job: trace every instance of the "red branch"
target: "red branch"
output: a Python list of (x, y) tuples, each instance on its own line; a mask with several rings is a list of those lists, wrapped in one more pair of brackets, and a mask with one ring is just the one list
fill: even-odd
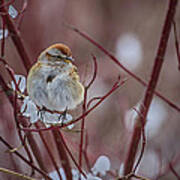
[(18, 19), (17, 28), (19, 29), (23, 19), (24, 13), (26, 10), (28, 6), (28, 0), (24, 0), (22, 8), (19, 12), (18, 10)]
[(11, 78), (15, 85), (15, 89), (20, 92), (20, 90), (18, 84), (16, 82), (14, 74), (15, 76), (15, 74), (13, 70), (9, 65), (4, 59), (0, 58), (0, 60), (4, 65), (5, 68), (9, 74)]
[(72, 180), (72, 175), (71, 168), (68, 157), (64, 148), (64, 146), (62, 142), (62, 140), (63, 142), (62, 137), (58, 129), (54, 129), (53, 131), (52, 129), (52, 134), (53, 134), (57, 149), (59, 154), (60, 160), (61, 163), (65, 173), (66, 177), (68, 180)]
[[(94, 71), (93, 76), (91, 80), (87, 86), (85, 86), (84, 98), (83, 107), (82, 106), (83, 115), (87, 110), (87, 96), (88, 90), (91, 86), (95, 80), (96, 79), (97, 71), (97, 61), (95, 56), (93, 55), (92, 54), (94, 65)], [(81, 132), (80, 143), (79, 158), (79, 163), (80, 169), (82, 165), (82, 161), (83, 147), (84, 140), (85, 124), (85, 115), (82, 119), (81, 124)]]
[[(23, 133), (20, 129), (20, 122), (18, 120), (18, 110), (17, 95), (17, 89), (16, 89), (14, 97), (14, 106), (13, 104), (14, 109), (13, 107), (14, 113), (14, 117), (16, 125), (17, 131), (18, 131), (18, 135), (22, 145), (23, 145), (24, 148), (30, 161), (32, 164), (34, 163), (31, 152), (30, 153), (29, 146), (28, 147), (26, 143), (25, 144), (26, 133), (24, 137), (23, 136), (22, 132)], [(19, 80), (18, 85), (15, 81), (16, 85), (16, 87), (18, 87), (20, 82)], [(34, 173), (34, 169), (32, 169), (32, 174)]]
[[(140, 113), (143, 116), (139, 116), (137, 119), (132, 137), (127, 157), (125, 164), (124, 174), (126, 175), (130, 173), (131, 173), (134, 163), (138, 147), (139, 142), (141, 137), (142, 128), (145, 126), (147, 114), (153, 97), (154, 91), (156, 87), (162, 67), (163, 61), (164, 63), (164, 58), (170, 33), (171, 29), (172, 21), (174, 17), (175, 13), (175, 9), (177, 5), (178, 0), (170, 0), (169, 5), (169, 7), (163, 29), (157, 53), (154, 63), (153, 69), (151, 74), (151, 78), (148, 84), (147, 90), (146, 90), (144, 98), (143, 103), (140, 109)], [(141, 122), (143, 122), (143, 126), (142, 127)]]
[(2, 5), (3, 3), (3, 2), (2, 0), (0, 4), (1, 6), (1, 11), (3, 14), (1, 15), (3, 19), (4, 23), (5, 22), (9, 32), (11, 35), (12, 40), (15, 45), (16, 48), (21, 58), (23, 63), (26, 68), (26, 70), (30, 68), (31, 66), (31, 62), (29, 56), (27, 54), (26, 50), (24, 46), (23, 39), (22, 39), (19, 31), (14, 22), (11, 18), (9, 14), (8, 13), (7, 9)]
[(59, 130), (59, 134), (61, 137), (62, 142), (66, 150), (74, 163), (81, 174), (86, 178), (86, 175), (76, 161), (68, 147), (65, 141), (61, 132)]
[(176, 51), (178, 63), (178, 68), (180, 71), (180, 52), (178, 40), (176, 27), (176, 23), (173, 21), (173, 28), (174, 26), (173, 30), (174, 28), (175, 43)]
[[(143, 120), (142, 122), (141, 120), (142, 131), (142, 146), (140, 154), (136, 164), (135, 165), (133, 171), (133, 173), (135, 173), (140, 163), (143, 156), (146, 144), (146, 140), (145, 131), (143, 123)], [(134, 109), (138, 114), (140, 118), (141, 115), (141, 119), (142, 121), (143, 117), (141, 113), (140, 115), (140, 112), (136, 109), (134, 107)]]
[[(18, 155), (17, 156), (21, 159), (28, 165), (41, 174), (48, 180), (53, 180), (46, 174), (47, 173), (42, 170), (38, 168), (29, 161), (23, 156), (19, 153), (16, 151), (12, 154)], [(10, 150), (14, 148), (10, 145), (0, 136), (0, 140), (7, 148), (8, 146), (9, 151)]]
[(4, 7), (8, 7), (9, 5), (13, 4), (15, 0), (11, 0), (8, 2), (2, 2), (0, 6), (0, 8)]
[[(81, 124), (80, 140), (79, 151), (79, 165), (81, 169), (82, 166), (82, 156), (83, 148), (84, 138), (85, 124), (85, 115), (82, 119)], [(87, 105), (86, 107), (87, 103), (87, 90), (88, 90), (85, 86), (84, 98), (83, 107), (82, 105), (82, 109), (83, 115), (86, 111)], [(81, 180), (81, 177), (80, 178)]]
[(157, 175), (155, 179), (159, 179), (168, 174), (171, 170), (169, 165), (171, 164), (171, 166), (175, 167), (180, 161), (180, 153), (177, 154), (175, 158), (173, 156), (172, 159), (167, 163), (162, 165), (164, 165), (163, 169), (161, 164), (161, 168), (159, 169), (159, 173)]
[(3, 30), (1, 44), (1, 57), (5, 56), (4, 55), (5, 43), (5, 22), (3, 18), (2, 19), (2, 30)]
[[(39, 134), (44, 145), (46, 150), (47, 151), (49, 156), (56, 171), (58, 175), (60, 180), (62, 180), (62, 178), (57, 164), (55, 160), (49, 147), (48, 144), (45, 139), (42, 132), (40, 131), (39, 130)], [(36, 125), (35, 125), (38, 130), (40, 128), (37, 122)]]
[[(46, 168), (42, 160), (42, 157), (41, 157), (39, 148), (34, 138), (30, 132), (29, 132), (25, 134), (27, 135), (26, 136), (28, 140), (30, 146), (35, 157), (36, 158), (39, 165), (45, 172), (46, 170)], [(0, 84), (3, 89), (3, 90), (12, 106), (15, 104), (14, 100), (15, 100), (14, 96), (12, 92), (6, 84), (3, 78), (0, 73)], [(21, 125), (23, 125), (23, 127), (28, 127), (28, 124), (25, 118), (23, 117), (22, 117), (18, 120), (20, 120)], [(17, 104), (18, 106), (20, 105), (18, 104)], [(19, 107), (18, 108), (19, 110)], [(23, 142), (22, 143), (23, 145)]]
[(86, 164), (88, 171), (91, 172), (91, 168), (89, 160), (87, 153), (88, 143), (88, 133), (86, 130), (86, 135), (85, 139), (86, 137), (85, 141), (85, 145), (84, 150), (83, 152)]
[(175, 175), (178, 180), (180, 180), (180, 175), (178, 175), (178, 174), (171, 163), (169, 163), (169, 167), (172, 173)]

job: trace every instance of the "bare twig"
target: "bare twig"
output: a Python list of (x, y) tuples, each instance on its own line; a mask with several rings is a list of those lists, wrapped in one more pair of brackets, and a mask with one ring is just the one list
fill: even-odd
[(127, 175), (118, 179), (119, 180), (129, 180), (134, 177), (135, 178), (141, 180), (151, 180), (147, 178), (142, 176), (137, 175), (133, 173), (131, 173)]
[(180, 180), (180, 175), (178, 175), (178, 174), (171, 163), (169, 163), (169, 167), (171, 171), (178, 180)]
[(62, 166), (65, 172), (66, 177), (68, 180), (72, 180), (72, 175), (71, 168), (68, 157), (64, 148), (63, 142), (61, 134), (60, 134), (58, 129), (54, 129), (53, 131), (52, 129), (52, 134), (53, 134), (56, 145), (59, 155)]
[[(22, 133), (23, 133), (20, 129), (20, 124), (19, 124), (20, 122), (18, 120), (18, 111), (17, 96), (17, 90), (15, 91), (14, 100), (14, 106), (13, 104), (14, 109), (13, 107), (14, 113), (14, 117), (18, 133), (18, 135), (22, 145), (24, 148), (30, 161), (33, 165), (34, 162), (33, 161), (32, 155), (29, 149), (29, 148), (25, 142), (25, 138), (24, 138)], [(20, 85), (15, 82), (17, 84), (14, 86), (18, 87)], [(34, 171), (32, 168), (32, 173), (33, 175)], [(19, 82), (20, 84), (20, 81)]]
[(76, 161), (68, 147), (61, 132), (60, 130), (59, 133), (61, 137), (62, 142), (66, 150), (74, 163), (81, 174), (86, 178), (86, 175)]
[(36, 180), (33, 178), (20, 173), (18, 173), (14, 171), (4, 168), (0, 167), (0, 172), (7, 173), (5, 174), (10, 174), (25, 180)]
[[(49, 147), (48, 144), (45, 139), (42, 132), (40, 131), (39, 130), (39, 134), (44, 145), (46, 150), (47, 151), (49, 156), (56, 171), (58, 175), (60, 180), (62, 180), (62, 178), (57, 164), (55, 160)], [(35, 125), (38, 130), (40, 128), (37, 122)]]
[(1, 44), (1, 57), (5, 56), (4, 55), (5, 43), (5, 22), (3, 18), (2, 19), (2, 30), (3, 30)]
[(28, 70), (31, 66), (31, 62), (29, 56), (27, 54), (26, 50), (24, 46), (23, 40), (21, 36), (19, 31), (14, 22), (9, 15), (7, 11), (7, 10), (3, 4), (4, 4), (4, 0), (1, 0), (0, 3), (1, 8), (1, 12), (5, 14), (1, 14), (2, 17), (4, 22), (5, 22), (9, 32), (10, 32), (13, 43), (14, 43), (17, 50), (27, 71), (28, 71)]
[(9, 5), (13, 4), (15, 0), (11, 0), (7, 2), (2, 2), (0, 6), (0, 8), (4, 7), (8, 7)]
[[(35, 157), (36, 158), (39, 165), (45, 172), (46, 170), (46, 168), (43, 161), (42, 162), (42, 158), (41, 155), (40, 150), (34, 138), (30, 132), (27, 132), (26, 135), (27, 138), (32, 151)], [(0, 84), (3, 89), (3, 90), (7, 97), (11, 105), (14, 106), (15, 103), (14, 102), (15, 98), (12, 92), (9, 88), (5, 82), (3, 78), (0, 73)], [(26, 119), (23, 117), (22, 116), (19, 120), (21, 124), (22, 125), (24, 126), (22, 127), (28, 127), (28, 123)], [(19, 107), (18, 108), (19, 110)], [(23, 142), (22, 143), (23, 145)]]
[[(141, 121), (141, 122), (142, 130), (142, 146), (140, 154), (136, 164), (135, 164), (134, 168), (133, 173), (135, 173), (140, 163), (144, 153), (146, 144), (145, 127), (144, 129), (144, 126), (143, 121)], [(140, 115), (140, 112), (136, 109), (134, 107), (134, 110), (139, 114), (137, 115), (141, 116), (141, 120), (142, 120), (143, 118), (141, 113)]]
[(173, 27), (174, 31), (175, 43), (177, 57), (178, 63), (178, 68), (180, 71), (180, 52), (178, 39), (177, 34), (176, 25), (175, 21), (173, 21), (173, 25), (174, 29)]
[(17, 28), (19, 29), (23, 19), (24, 13), (26, 10), (28, 6), (28, 0), (24, 0), (22, 8), (19, 12), (18, 10), (18, 19)]
[[(47, 179), (49, 180), (53, 180), (46, 174), (47, 173), (42, 170), (38, 168), (29, 161), (23, 156), (19, 153), (16, 151), (12, 154), (15, 154), (16, 155), (28, 165), (41, 174)], [(9, 151), (10, 150), (14, 148), (10, 145), (0, 136), (0, 140), (7, 148), (8, 146)]]
[(86, 134), (85, 145), (84, 151), (83, 151), (86, 164), (87, 168), (88, 168), (89, 172), (91, 172), (91, 168), (90, 163), (87, 152), (88, 142), (88, 133), (86, 130)]
[(0, 58), (0, 60), (4, 65), (4, 66), (11, 78), (14, 83), (16, 91), (20, 92), (20, 90), (18, 84), (16, 82), (15, 78), (15, 74), (13, 70), (6, 61), (2, 58)]
[[(91, 80), (87, 86), (85, 86), (84, 98), (83, 107), (82, 105), (83, 111), (82, 109), (83, 115), (87, 110), (87, 96), (88, 90), (91, 86), (95, 80), (96, 79), (97, 71), (97, 62), (96, 57), (92, 54), (94, 66), (94, 71), (93, 76)], [(83, 147), (84, 139), (85, 122), (85, 115), (82, 119), (81, 124), (81, 132), (80, 141), (79, 156), (79, 165), (81, 169), (82, 163)]]

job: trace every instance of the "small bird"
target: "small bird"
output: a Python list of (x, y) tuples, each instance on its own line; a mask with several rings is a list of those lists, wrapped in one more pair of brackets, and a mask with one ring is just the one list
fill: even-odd
[(72, 55), (70, 48), (63, 44), (58, 43), (53, 45), (52, 45), (43, 51), (38, 58), (37, 62), (33, 65), (28, 74), (27, 81), (27, 91), (31, 99), (35, 104), (41, 108), (46, 108), (52, 111), (62, 111), (74, 109), (83, 101), (84, 97), (84, 89), (83, 85), (79, 82), (79, 76), (77, 72), (77, 67), (73, 64), (73, 60)]

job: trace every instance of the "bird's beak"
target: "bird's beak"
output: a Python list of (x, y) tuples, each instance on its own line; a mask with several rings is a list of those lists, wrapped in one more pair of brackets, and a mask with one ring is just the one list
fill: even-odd
[(74, 58), (70, 57), (66, 57), (65, 59), (67, 60), (74, 61)]

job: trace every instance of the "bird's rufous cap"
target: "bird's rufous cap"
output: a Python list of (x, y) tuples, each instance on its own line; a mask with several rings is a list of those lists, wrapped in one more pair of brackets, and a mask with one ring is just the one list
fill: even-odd
[(68, 56), (67, 57), (73, 56), (72, 55), (72, 53), (69, 47), (64, 44), (60, 43), (55, 43), (57, 44), (54, 44), (48, 47), (46, 50), (50, 49), (55, 48), (59, 50), (64, 54)]

